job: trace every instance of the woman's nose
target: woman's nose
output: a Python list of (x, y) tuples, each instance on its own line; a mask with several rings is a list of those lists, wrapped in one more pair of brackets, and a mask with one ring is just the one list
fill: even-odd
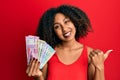
[(67, 30), (67, 26), (63, 25), (65, 26), (62, 26), (63, 33), (64, 32), (68, 31)]

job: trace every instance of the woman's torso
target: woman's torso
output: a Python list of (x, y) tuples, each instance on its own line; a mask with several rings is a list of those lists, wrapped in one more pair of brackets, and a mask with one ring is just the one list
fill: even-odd
[(47, 80), (87, 80), (87, 73), (88, 61), (87, 50), (86, 46), (83, 46), (83, 49), (79, 56), (75, 61), (70, 64), (66, 64), (61, 61), (57, 53), (56, 52), (50, 60), (49, 59), (48, 66), (49, 66), (48, 69), (48, 73)]

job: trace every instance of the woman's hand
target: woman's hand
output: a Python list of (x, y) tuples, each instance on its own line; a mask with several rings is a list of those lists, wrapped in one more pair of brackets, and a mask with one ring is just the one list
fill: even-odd
[(108, 50), (104, 55), (103, 51), (97, 50), (93, 50), (92, 52), (91, 50), (89, 57), (90, 55), (91, 61), (91, 62), (96, 68), (100, 70), (103, 69), (104, 69), (104, 62), (107, 58), (112, 50)]
[(38, 78), (37, 77), (39, 78), (41, 75), (42, 77), (42, 73), (39, 68), (40, 64), (40, 63), (37, 59), (33, 58), (30, 62), (30, 63), (27, 68), (26, 72), (29, 77), (32, 77), (30, 76)]

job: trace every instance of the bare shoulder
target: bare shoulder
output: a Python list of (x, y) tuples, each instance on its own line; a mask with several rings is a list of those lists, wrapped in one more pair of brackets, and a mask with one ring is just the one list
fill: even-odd
[(92, 48), (88, 46), (87, 45), (87, 49), (88, 55), (89, 55), (91, 51), (96, 50)]

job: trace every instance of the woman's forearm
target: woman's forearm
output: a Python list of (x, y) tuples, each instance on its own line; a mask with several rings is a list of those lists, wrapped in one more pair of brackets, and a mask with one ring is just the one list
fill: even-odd
[(94, 79), (92, 80), (105, 80), (104, 71), (104, 66), (100, 67), (96, 67), (95, 70)]
[(35, 77), (34, 80), (44, 80), (44, 77), (42, 76), (38, 77)]

